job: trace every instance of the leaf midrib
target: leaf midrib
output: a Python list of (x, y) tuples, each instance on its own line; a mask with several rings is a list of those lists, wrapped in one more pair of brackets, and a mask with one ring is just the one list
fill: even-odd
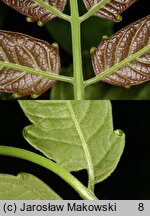
[(88, 167), (89, 181), (89, 189), (92, 191), (94, 188), (94, 170), (92, 162), (92, 160), (89, 149), (88, 150), (88, 146), (84, 138), (84, 136), (82, 130), (78, 121), (76, 117), (76, 115), (73, 109), (72, 105), (70, 101), (68, 101), (66, 102), (70, 113), (70, 115), (74, 123), (75, 127), (80, 139), (85, 155)]

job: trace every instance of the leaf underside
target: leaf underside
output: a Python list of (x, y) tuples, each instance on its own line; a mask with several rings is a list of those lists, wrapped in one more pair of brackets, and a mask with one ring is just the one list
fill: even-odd
[(89, 164), (90, 162), (95, 176), (95, 183), (103, 180), (111, 174), (115, 168), (121, 156), (124, 146), (124, 134), (120, 131), (113, 131), (111, 108), (109, 101), (28, 101), (22, 100), (20, 103), (21, 107), (26, 115), (32, 123), (23, 130), (23, 134), (26, 140), (34, 147), (42, 152), (47, 157), (54, 160), (68, 171), (76, 171), (84, 169), (89, 170)]
[[(33, 0), (16, 0), (18, 1), (10, 0), (1, 0), (5, 3), (14, 9), (23, 14), (31, 18), (32, 18), (33, 21), (41, 21), (43, 24), (56, 17), (56, 16), (52, 14), (48, 11), (42, 7), (37, 3)], [(42, 0), (46, 3), (59, 10), (59, 11), (63, 11), (65, 7), (67, 0)]]
[[(60, 70), (60, 64), (59, 51), (57, 46), (52, 44), (52, 45), (40, 40), (20, 33), (10, 32), (0, 30), (0, 61), (3, 61), (20, 65), (25, 66), (36, 69), (40, 69), (44, 71), (50, 71), (54, 72), (58, 74)], [(34, 98), (39, 96), (49, 89), (53, 85), (54, 81), (47, 78), (42, 78), (39, 76), (30, 74), (25, 72), (17, 71), (13, 69), (9, 68), (0, 67), (0, 91), (3, 92), (15, 93), (19, 97), (28, 95), (32, 95)]]
[[(95, 52), (91, 53), (92, 61), (95, 74), (97, 75), (107, 70), (113, 66), (118, 64), (118, 63), (132, 55), (146, 46), (150, 44), (150, 16), (141, 19), (137, 21), (122, 29), (110, 37), (110, 38), (103, 41), (96, 50)], [(135, 60), (129, 63), (125, 66), (118, 70), (113, 74), (102, 80), (108, 83), (119, 86), (124, 86), (126, 87), (143, 83), (150, 80), (150, 50), (143, 55)]]
[[(112, 20), (116, 22), (120, 21), (120, 15), (134, 3), (138, 0), (110, 0), (106, 5), (97, 12), (94, 15), (99, 17)], [(86, 8), (88, 9), (86, 10), (89, 10), (94, 6), (102, 0), (83, 0)]]
[(16, 176), (5, 174), (0, 174), (0, 200), (59, 200), (62, 198), (59, 196), (50, 188), (43, 182), (39, 179), (32, 175), (27, 173), (20, 173)]

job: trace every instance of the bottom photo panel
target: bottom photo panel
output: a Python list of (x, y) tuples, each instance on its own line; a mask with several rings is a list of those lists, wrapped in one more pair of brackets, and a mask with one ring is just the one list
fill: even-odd
[(149, 200), (150, 198), (150, 133), (150, 101), (111, 101), (107, 100), (83, 101), (59, 101), (37, 100), (16, 100), (12, 101), (0, 101), (0, 200)]

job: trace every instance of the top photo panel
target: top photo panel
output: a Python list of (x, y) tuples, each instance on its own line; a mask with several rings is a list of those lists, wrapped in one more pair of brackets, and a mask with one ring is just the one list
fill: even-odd
[(0, 100), (14, 100), (18, 99), (31, 100), (36, 99), (43, 100), (101, 100), (105, 99), (112, 100), (150, 100), (150, 19), (149, 0), (0, 0)]

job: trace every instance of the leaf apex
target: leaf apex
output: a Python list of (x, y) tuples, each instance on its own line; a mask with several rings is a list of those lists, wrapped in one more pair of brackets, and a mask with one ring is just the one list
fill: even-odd
[(26, 21), (30, 23), (34, 22), (34, 20), (30, 17), (26, 17)]
[(90, 54), (94, 54), (97, 49), (96, 47), (92, 47), (90, 50)]
[(122, 20), (122, 16), (121, 15), (117, 15), (115, 18), (116, 23), (117, 22), (121, 22)]
[(106, 35), (103, 35), (102, 38), (102, 40), (108, 40), (110, 38)]
[(54, 42), (54, 44), (53, 42), (51, 46), (54, 48), (58, 49), (59, 47), (58, 43)]
[(120, 137), (125, 135), (123, 131), (119, 129), (118, 129), (114, 131), (115, 134), (119, 136), (120, 136)]
[(21, 97), (22, 96), (18, 93), (13, 93), (12, 96), (13, 98), (17, 98), (16, 99)]
[(22, 131), (23, 136), (25, 139), (27, 134), (28, 136), (28, 132), (29, 128), (33, 125), (29, 125), (25, 127), (24, 127)]
[(37, 94), (32, 94), (31, 97), (33, 99), (35, 99), (39, 97), (39, 95)]
[(37, 23), (37, 25), (40, 27), (42, 27), (46, 24), (44, 23), (43, 22), (39, 20)]
[(132, 87), (130, 85), (126, 85), (125, 87), (126, 89), (130, 89)]
[(23, 172), (19, 172), (17, 175), (17, 177), (23, 178), (26, 177), (27, 173)]

